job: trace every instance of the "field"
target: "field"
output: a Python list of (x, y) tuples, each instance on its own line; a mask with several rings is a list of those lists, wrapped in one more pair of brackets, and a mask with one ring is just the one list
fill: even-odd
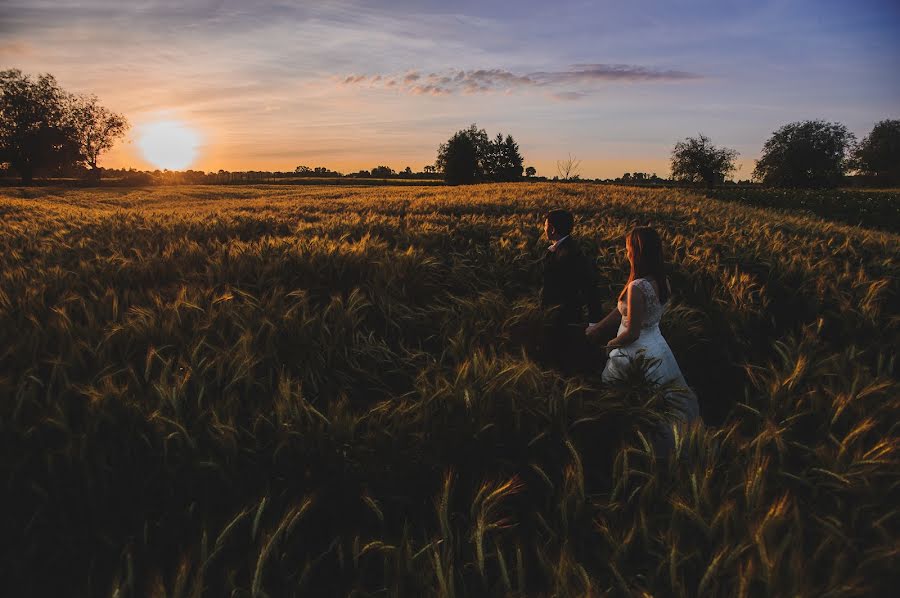
[[(892, 594), (900, 560), (900, 456), (897, 375), (900, 234), (701, 197), (684, 191), (581, 185), (508, 185), (360, 188), (265, 186), (66, 190), (48, 188), (0, 190), (0, 432), (3, 444), (3, 586), (8, 595), (149, 596), (852, 596)], [(576, 212), (577, 235), (592, 254), (609, 308), (627, 276), (623, 235), (633, 224), (653, 224), (664, 234), (675, 295), (663, 321), (663, 331), (699, 399), (706, 423), (679, 437), (671, 460), (653, 460), (644, 434), (666, 409), (660, 391), (635, 378), (612, 387), (600, 385), (600, 369), (567, 379), (540, 361), (534, 345), (544, 314), (538, 306), (543, 213), (560, 205)]]

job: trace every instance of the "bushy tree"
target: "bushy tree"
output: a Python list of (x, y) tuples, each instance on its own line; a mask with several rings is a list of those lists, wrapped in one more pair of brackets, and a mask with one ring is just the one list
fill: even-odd
[(838, 186), (849, 165), (849, 155), (856, 137), (842, 124), (813, 120), (790, 123), (775, 131), (764, 146), (763, 153), (754, 170), (754, 177), (767, 185), (787, 187), (827, 188)]
[(40, 75), (35, 81), (17, 69), (0, 71), (0, 161), (7, 162), (21, 177), (23, 184), (30, 184), (36, 171), (43, 169), (56, 169), (79, 162), (80, 157), (80, 146), (67, 109), (70, 97), (57, 83), (54, 77), (48, 74)]
[(515, 141), (510, 134), (505, 137), (499, 133), (492, 142), (484, 129), (478, 129), (477, 125), (473, 124), (468, 128), (457, 132), (447, 142), (440, 145), (435, 165), (438, 170), (444, 173), (445, 181), (449, 184), (463, 184), (487, 181), (516, 181), (522, 178), (524, 160)]
[(469, 128), (458, 131), (446, 142), (439, 146), (438, 154), (435, 164), (436, 168), (444, 174), (445, 181), (449, 184), (468, 184), (483, 181), (488, 152), (490, 147), (490, 142), (484, 129), (480, 129), (473, 123)]
[(708, 186), (722, 183), (728, 175), (735, 170), (735, 159), (739, 155), (736, 150), (728, 148), (715, 146), (707, 136), (700, 134), (696, 137), (689, 137), (676, 143), (672, 152), (671, 166), (673, 180), (695, 183), (704, 183)]
[(52, 74), (39, 75), (35, 81), (16, 68), (0, 72), (0, 161), (8, 162), (20, 175), (24, 184), (31, 183), (35, 172), (42, 170), (59, 171), (72, 166), (83, 166), (89, 168), (92, 175), (99, 181), (100, 170), (98, 163), (101, 154), (111, 148), (117, 139), (123, 136), (128, 127), (125, 117), (102, 106), (96, 96), (74, 95), (61, 89)]
[(525, 176), (530, 178), (536, 176), (536, 171), (535, 167), (531, 166), (530, 166), (525, 169)]
[(887, 185), (895, 185), (900, 184), (900, 120), (882, 120), (876, 124), (870, 133), (863, 140), (856, 149), (853, 156), (853, 167), (862, 174), (874, 177), (880, 182)]
[(380, 165), (375, 167), (371, 170), (371, 176), (374, 178), (386, 178), (394, 175), (394, 170), (387, 166)]
[(98, 164), (100, 154), (112, 148), (117, 139), (123, 137), (129, 126), (125, 117), (110, 110), (100, 104), (97, 96), (73, 96), (69, 104), (69, 116), (79, 147), (80, 158), (91, 171), (94, 178), (99, 181), (100, 177), (100, 171)]

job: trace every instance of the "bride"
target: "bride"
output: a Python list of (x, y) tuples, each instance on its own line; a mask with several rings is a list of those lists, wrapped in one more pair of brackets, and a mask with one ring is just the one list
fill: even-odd
[[(664, 272), (661, 239), (652, 227), (636, 227), (626, 237), (626, 249), (631, 268), (630, 276), (618, 299), (617, 306), (602, 321), (587, 328), (585, 334), (590, 337), (618, 325), (617, 336), (606, 345), (609, 356), (602, 374), (602, 381), (607, 382), (623, 378), (630, 361), (642, 354), (650, 364), (645, 373), (649, 381), (658, 384), (671, 384), (674, 389), (666, 395), (678, 418), (686, 423), (699, 419), (699, 407), (696, 396), (688, 387), (671, 350), (661, 333), (659, 323), (670, 295), (670, 287)], [(672, 450), (674, 444), (674, 435), (671, 425), (660, 429), (662, 449)]]

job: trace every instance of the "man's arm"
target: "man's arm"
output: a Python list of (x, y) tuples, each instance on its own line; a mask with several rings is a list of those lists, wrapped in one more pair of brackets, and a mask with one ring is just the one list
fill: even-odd
[(588, 310), (588, 319), (590, 323), (597, 323), (604, 317), (602, 303), (601, 295), (598, 287), (594, 261), (586, 256), (582, 256), (581, 272), (578, 278), (581, 288)]
[(608, 338), (615, 336), (615, 333), (621, 321), (621, 315), (616, 307), (611, 310), (601, 321), (588, 326), (585, 330), (585, 335), (590, 338), (596, 337), (602, 335)]

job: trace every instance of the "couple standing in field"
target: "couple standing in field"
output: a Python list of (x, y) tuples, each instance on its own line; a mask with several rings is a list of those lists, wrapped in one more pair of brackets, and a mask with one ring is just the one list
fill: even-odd
[[(617, 299), (617, 306), (604, 316), (592, 261), (583, 254), (572, 234), (575, 219), (570, 212), (558, 209), (548, 212), (544, 223), (546, 236), (551, 243), (544, 257), (544, 277), (541, 295), (542, 307), (554, 309), (554, 317), (545, 339), (545, 349), (553, 361), (566, 373), (599, 366), (599, 360), (592, 359), (589, 344), (584, 341), (611, 338), (604, 347), (608, 355), (602, 374), (603, 383), (622, 378), (630, 362), (642, 355), (648, 365), (645, 375), (652, 383), (670, 385), (671, 390), (666, 395), (677, 418), (688, 423), (700, 418), (697, 397), (688, 387), (672, 352), (660, 331), (659, 324), (671, 293), (670, 285), (665, 274), (661, 239), (656, 231), (649, 227), (635, 227), (626, 236), (626, 251), (630, 266), (630, 275)], [(659, 448), (671, 449), (674, 438), (672, 426), (665, 426), (659, 433)], [(584, 307), (587, 306), (589, 325), (584, 324)]]

